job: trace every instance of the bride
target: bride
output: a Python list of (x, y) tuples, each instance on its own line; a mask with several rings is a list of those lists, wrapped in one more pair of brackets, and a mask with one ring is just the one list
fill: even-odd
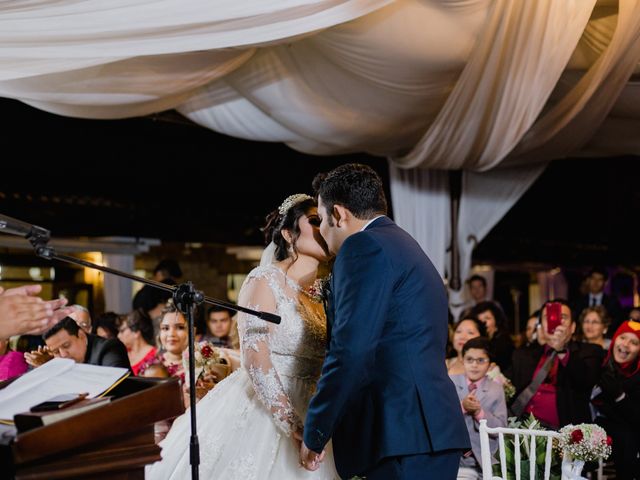
[[(268, 218), (265, 234), (270, 241), (260, 266), (251, 271), (239, 292), (239, 304), (254, 309), (275, 313), (281, 316), (281, 324), (275, 325), (240, 312), (238, 322), (241, 344), (242, 368), (221, 382), (197, 404), (197, 420), (200, 449), (200, 477), (206, 479), (338, 479), (330, 446), (318, 470), (311, 472), (301, 467), (299, 461), (299, 444), (308, 404), (320, 375), (326, 346), (326, 328), (324, 311), (321, 299), (311, 293), (320, 262), (328, 260), (327, 246), (318, 232), (320, 222), (315, 201), (309, 195), (297, 194), (289, 197)], [(162, 460), (146, 468), (146, 479), (187, 479), (190, 473), (189, 454), (190, 423), (188, 413), (177, 419), (167, 437), (162, 443)]]

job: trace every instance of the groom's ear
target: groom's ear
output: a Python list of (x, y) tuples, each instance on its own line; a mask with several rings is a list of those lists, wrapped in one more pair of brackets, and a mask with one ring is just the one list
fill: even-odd
[(332, 216), (334, 217), (335, 223), (337, 227), (344, 226), (344, 223), (348, 216), (349, 212), (346, 208), (341, 205), (336, 204), (333, 208)]

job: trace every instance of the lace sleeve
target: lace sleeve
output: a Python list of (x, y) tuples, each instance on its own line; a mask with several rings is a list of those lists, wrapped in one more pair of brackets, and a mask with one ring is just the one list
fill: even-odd
[[(301, 428), (302, 424), (294, 410), (291, 402), (284, 390), (283, 386), (271, 360), (270, 341), (271, 333), (277, 326), (248, 314), (240, 313), (238, 321), (241, 345), (242, 364), (249, 374), (255, 391), (262, 403), (271, 413), (277, 427), (288, 436), (294, 431)], [(245, 284), (240, 292), (239, 303), (253, 309), (276, 313), (276, 307), (274, 297), (265, 279), (250, 278)]]

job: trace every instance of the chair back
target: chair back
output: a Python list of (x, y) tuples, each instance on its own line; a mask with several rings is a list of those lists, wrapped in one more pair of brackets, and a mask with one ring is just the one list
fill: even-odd
[[(516, 429), (503, 427), (488, 428), (486, 420), (480, 420), (481, 463), (482, 463), (483, 480), (507, 480), (507, 460), (505, 442), (505, 436), (513, 437), (514, 445), (515, 472), (511, 472), (511, 475), (515, 474), (515, 480), (521, 480), (523, 472), (521, 473), (522, 447), (528, 450), (529, 464), (529, 474), (527, 478), (531, 480), (535, 479), (537, 466), (535, 460), (538, 454), (536, 438), (546, 438), (545, 447), (544, 480), (549, 480), (552, 458), (553, 439), (561, 437), (559, 433), (554, 431), (542, 430)], [(498, 435), (498, 454), (501, 476), (494, 476), (492, 470), (492, 455), (489, 442), (489, 435)]]

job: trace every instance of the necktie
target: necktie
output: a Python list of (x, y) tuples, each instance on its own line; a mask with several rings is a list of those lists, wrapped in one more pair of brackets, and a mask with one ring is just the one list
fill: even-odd
[(591, 307), (597, 306), (597, 302), (596, 297), (591, 297)]
[(477, 388), (477, 384), (472, 382), (472, 383), (469, 384), (468, 389), (470, 393), (476, 390)]

